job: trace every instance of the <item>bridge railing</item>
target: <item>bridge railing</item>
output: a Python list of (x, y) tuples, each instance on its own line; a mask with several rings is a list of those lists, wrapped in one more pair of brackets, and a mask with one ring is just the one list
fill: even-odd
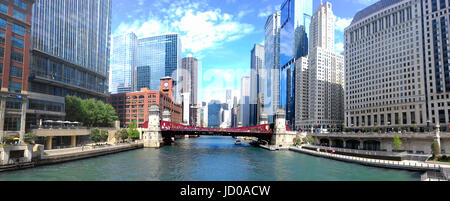
[(163, 131), (178, 131), (199, 132), (207, 132), (228, 133), (255, 133), (266, 134), (270, 134), (273, 132), (271, 128), (271, 124), (268, 124), (250, 127), (232, 128), (227, 129), (211, 128), (206, 128), (189, 126), (173, 123), (174, 122), (161, 121), (160, 125), (160, 129)]

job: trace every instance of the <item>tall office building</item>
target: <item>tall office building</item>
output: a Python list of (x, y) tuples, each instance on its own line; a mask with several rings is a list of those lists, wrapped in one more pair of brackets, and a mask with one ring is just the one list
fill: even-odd
[(280, 104), (280, 66), (279, 62), (280, 58), (280, 28), (281, 12), (277, 12), (268, 17), (265, 27), (265, 59), (264, 66), (267, 73), (267, 78), (266, 83), (261, 84), (267, 84), (267, 89), (264, 95), (264, 111), (268, 116), (269, 123), (274, 123), (274, 116)]
[(165, 34), (138, 39), (137, 52), (137, 56), (136, 60), (137, 64), (136, 77), (136, 84), (137, 82), (136, 90), (140, 90), (140, 88), (148, 88), (152, 90), (158, 90), (159, 86), (159, 80), (163, 77), (170, 77), (175, 80), (176, 84), (175, 89), (174, 98), (177, 103), (181, 103), (181, 88), (178, 83), (179, 73), (178, 71), (181, 66), (181, 40), (179, 34), (175, 33), (168, 33)]
[[(345, 63), (346, 67), (345, 96), (345, 127), (358, 129), (373, 127), (388, 129), (395, 127), (411, 127), (416, 124), (421, 127), (427, 125), (427, 107), (431, 107), (434, 100), (441, 105), (446, 99), (442, 90), (443, 85), (437, 84), (443, 80), (445, 72), (443, 68), (444, 62), (438, 53), (446, 49), (435, 48), (435, 44), (449, 46), (442, 41), (447, 33), (441, 36), (442, 31), (448, 28), (448, 12), (441, 22), (443, 18), (437, 17), (442, 11), (435, 0), (422, 1), (418, 0), (382, 0), (357, 13), (349, 27), (345, 31)], [(422, 9), (429, 18), (424, 20)], [(431, 23), (437, 19), (436, 24)], [(442, 26), (442, 22), (447, 26)], [(427, 96), (429, 101), (427, 106)]]
[(32, 59), (29, 76), (29, 111), (27, 115), (27, 125), (37, 125), (40, 119), (51, 119), (56, 120), (65, 118), (64, 105), (65, 101), (64, 96), (73, 95), (83, 98), (94, 98), (106, 102), (109, 95), (109, 84), (111, 21), (111, 0), (60, 1), (56, 0), (37, 0), (33, 6), (31, 37), (31, 49)]
[[(423, 3), (423, 16), (425, 28), (423, 29), (424, 33), (424, 52), (425, 70), (423, 71), (426, 78), (425, 80), (426, 100), (428, 101), (426, 107), (428, 108), (426, 120), (430, 122), (431, 126), (439, 125), (443, 128), (449, 128), (450, 122), (450, 66), (449, 62), (450, 50), (449, 32), (450, 26), (450, 2), (443, 0), (428, 0)], [(408, 10), (406, 14), (410, 14)]]
[(240, 120), (242, 124), (243, 127), (248, 127), (250, 124), (250, 78), (251, 77), (247, 76), (241, 79), (241, 89), (240, 106), (241, 104), (240, 111)]
[(187, 57), (182, 59), (181, 66), (179, 82), (180, 88), (181, 93), (190, 93), (190, 104), (192, 105), (196, 105), (198, 104), (197, 99), (198, 101), (198, 82), (199, 62), (197, 58), (191, 57)]
[(208, 104), (207, 114), (208, 112), (208, 127), (213, 128), (219, 128), (221, 123), (221, 110), (223, 106), (222, 105), (220, 101), (214, 100)]
[(305, 130), (305, 128), (309, 127), (309, 89), (310, 91), (309, 82), (309, 78), (310, 74), (309, 70), (308, 57), (302, 57), (296, 60), (295, 83), (295, 128)]
[(28, 0), (0, 1), (0, 92), (0, 143), (4, 134), (19, 136), (22, 143), (24, 139), (27, 106), (29, 97), (28, 76), (30, 61), (30, 34), (31, 24), (32, 6), (34, 1)]
[(295, 60), (305, 56), (308, 54), (308, 44), (309, 30), (313, 8), (313, 4), (312, 0), (285, 0), (281, 7), (281, 20), (280, 22), (281, 26), (280, 35), (280, 107), (285, 109), (287, 124), (292, 126), (294, 125), (295, 111)]
[[(134, 78), (133, 73), (136, 69), (137, 38), (137, 36), (133, 33), (117, 36), (113, 38), (113, 44), (111, 62), (111, 75), (112, 73), (110, 88), (111, 86), (111, 93), (114, 94), (123, 93), (127, 93), (136, 91), (135, 86), (135, 82)], [(137, 83), (140, 88), (144, 88), (142, 83)], [(144, 76), (150, 76), (146, 73), (140, 75)]]
[[(334, 33), (335, 31), (335, 17), (332, 10), (332, 4), (327, 2), (320, 5), (314, 14), (311, 20), (310, 30), (308, 62), (309, 78), (309, 92), (308, 96), (309, 100), (309, 112), (308, 121), (302, 122), (296, 126), (304, 129), (311, 128), (323, 128), (336, 129), (341, 128), (344, 121), (344, 58), (342, 55), (335, 53), (334, 47), (335, 41)], [(295, 103), (299, 105), (304, 103)]]
[(258, 113), (260, 107), (262, 107), (259, 100), (260, 94), (267, 90), (267, 85), (268, 84), (264, 85), (266, 78), (267, 74), (265, 71), (264, 63), (265, 51), (264, 46), (259, 44), (255, 44), (255, 45), (251, 52), (251, 72), (250, 95), (250, 125), (257, 125), (259, 115)]

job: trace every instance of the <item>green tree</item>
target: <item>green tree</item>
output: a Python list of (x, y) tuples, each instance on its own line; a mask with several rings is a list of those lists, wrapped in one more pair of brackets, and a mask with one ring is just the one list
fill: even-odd
[(307, 137), (307, 142), (311, 144), (314, 143), (314, 138), (312, 136), (308, 136), (310, 137)]
[(37, 139), (38, 138), (35, 134), (31, 133), (28, 133), (24, 135), (24, 141), (29, 144), (35, 144), (35, 142)]
[(101, 142), (102, 140), (101, 134), (100, 133), (100, 129), (96, 128), (94, 129), (92, 129), (90, 135), (90, 140), (96, 143)]
[(133, 139), (134, 140), (138, 139), (140, 138), (140, 134), (138, 130), (137, 129), (137, 124), (135, 120), (133, 120), (129, 126), (128, 132), (129, 138)]
[(396, 151), (398, 151), (402, 149), (403, 148), (402, 145), (402, 141), (400, 139), (398, 134), (396, 134), (393, 139), (393, 149)]
[(438, 142), (436, 141), (435, 141), (431, 144), (431, 148), (433, 157), (434, 158), (440, 154), (441, 152), (441, 150)]
[(104, 142), (108, 141), (109, 135), (109, 134), (108, 130), (101, 130), (100, 135), (101, 142)]
[(414, 124), (413, 127), (413, 132), (418, 132), (418, 128), (417, 124)]
[(118, 119), (115, 109), (109, 104), (106, 104), (101, 101), (96, 101), (95, 99), (91, 99), (83, 100), (77, 97), (71, 96), (66, 96), (66, 113), (71, 115), (67, 115), (66, 119), (69, 121), (75, 121), (82, 122), (84, 125), (92, 127), (106, 127), (113, 126), (115, 121)]
[(294, 137), (293, 143), (294, 141), (294, 145), (301, 145), (302, 143), (302, 139), (298, 137), (296, 137), (295, 139)]
[(117, 139), (118, 138), (120, 138), (122, 141), (123, 142), (127, 139), (129, 138), (128, 131), (126, 129), (122, 129), (116, 132)]

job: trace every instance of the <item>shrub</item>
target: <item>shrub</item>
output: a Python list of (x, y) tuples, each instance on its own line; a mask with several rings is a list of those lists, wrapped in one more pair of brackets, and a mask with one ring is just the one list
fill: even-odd
[(1, 143), (5, 144), (10, 145), (14, 143), (14, 138), (16, 137), (9, 135), (4, 135), (3, 138), (3, 142)]
[(431, 147), (433, 158), (439, 155), (441, 151), (440, 148), (440, 147), (437, 141), (434, 141), (431, 145)]
[(24, 135), (24, 141), (29, 144), (35, 144), (36, 139), (37, 141), (37, 136), (35, 134), (31, 133), (28, 133)]
[(393, 142), (393, 149), (396, 151), (398, 151), (402, 149), (402, 141), (400, 139), (398, 134), (397, 133), (394, 137)]

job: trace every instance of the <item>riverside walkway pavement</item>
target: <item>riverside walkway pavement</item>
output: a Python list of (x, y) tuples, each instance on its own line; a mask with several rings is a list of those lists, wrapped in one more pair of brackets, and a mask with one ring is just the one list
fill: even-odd
[(368, 166), (380, 167), (393, 169), (397, 169), (419, 171), (440, 171), (449, 169), (450, 165), (438, 164), (434, 164), (425, 162), (405, 160), (403, 161), (393, 161), (387, 160), (371, 159), (359, 157), (341, 155), (337, 154), (322, 152), (315, 151), (304, 149), (300, 147), (290, 147), (289, 150), (316, 156), (342, 161), (355, 163)]

